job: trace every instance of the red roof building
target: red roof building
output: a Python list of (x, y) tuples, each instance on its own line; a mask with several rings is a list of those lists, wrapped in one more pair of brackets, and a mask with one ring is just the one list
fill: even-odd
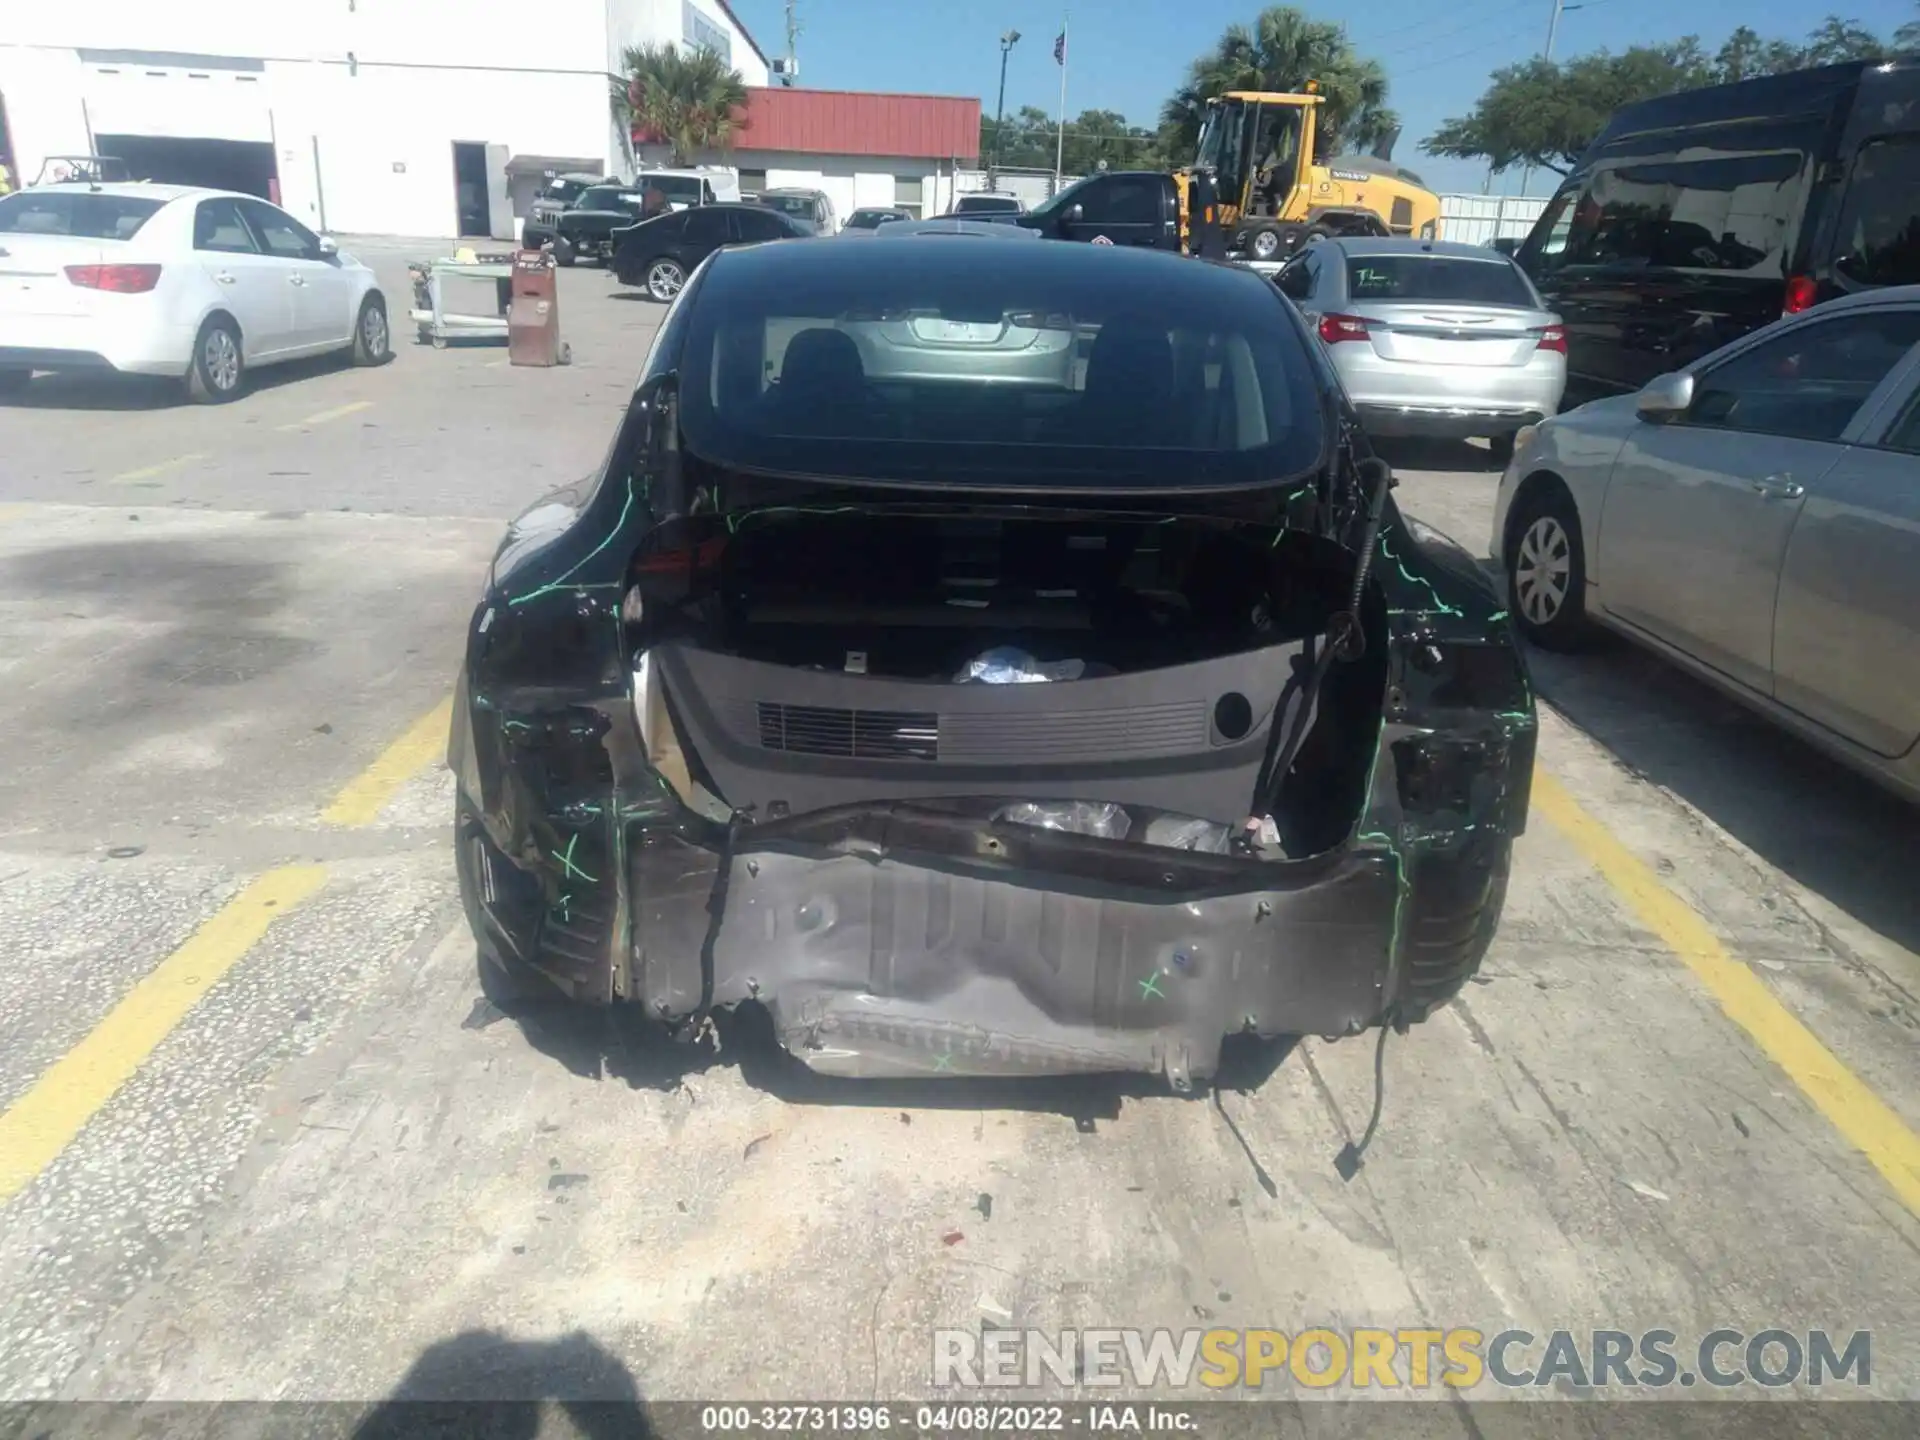
[(973, 163), (979, 154), (981, 109), (978, 99), (946, 96), (815, 90), (781, 87), (753, 87), (734, 144), (753, 151), (819, 155), (908, 157)]
[[(862, 208), (900, 208), (914, 215), (943, 213), (959, 193), (959, 171), (976, 166), (980, 149), (981, 102), (974, 98), (775, 87), (748, 87), (748, 100), (725, 147), (691, 156), (696, 162), (736, 169), (743, 194), (785, 189), (817, 192), (829, 198), (835, 225)], [(635, 131), (636, 158), (644, 165), (668, 164), (670, 151), (658, 138)]]

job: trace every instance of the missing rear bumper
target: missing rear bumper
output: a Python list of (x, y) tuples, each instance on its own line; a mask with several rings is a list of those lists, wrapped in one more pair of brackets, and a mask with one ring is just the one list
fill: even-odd
[(727, 858), (671, 833), (648, 831), (632, 854), (635, 913), (634, 996), (663, 1019), (691, 1014), (703, 994), (702, 951), (709, 896), (725, 897), (706, 954), (713, 1007), (763, 1004), (784, 1047), (813, 1070), (842, 1076), (993, 1076), (1125, 1072), (1163, 1074), (1177, 1091), (1216, 1073), (1225, 1035), (1354, 1034), (1384, 1018), (1399, 864), (1389, 852), (1364, 852), (1282, 866), (1139, 847), (1051, 834), (1009, 835), (943, 816), (893, 814), (888, 840), (849, 817), (840, 841), (762, 839)]

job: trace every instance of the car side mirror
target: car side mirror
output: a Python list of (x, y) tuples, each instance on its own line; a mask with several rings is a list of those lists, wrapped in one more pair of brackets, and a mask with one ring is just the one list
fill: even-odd
[(1695, 391), (1694, 376), (1684, 373), (1671, 373), (1654, 378), (1636, 396), (1636, 409), (1641, 418), (1652, 423), (1662, 423), (1682, 416), (1692, 407)]
[(323, 258), (330, 258), (336, 256), (339, 248), (337, 242), (330, 236), (323, 235), (318, 237), (317, 248), (319, 255)]

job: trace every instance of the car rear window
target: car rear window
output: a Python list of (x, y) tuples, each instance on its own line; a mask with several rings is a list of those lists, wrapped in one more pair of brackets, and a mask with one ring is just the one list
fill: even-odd
[(1538, 304), (1520, 272), (1504, 259), (1477, 260), (1426, 255), (1381, 255), (1348, 258), (1348, 292), (1355, 300), (1441, 302), (1533, 309)]
[(662, 175), (643, 176), (641, 182), (644, 188), (657, 189), (671, 201), (698, 201), (703, 193), (701, 180), (697, 177)]
[(695, 453), (738, 468), (961, 484), (971, 479), (1017, 486), (1185, 486), (1268, 484), (1316, 464), (1322, 446), (1322, 404), (1317, 371), (1302, 334), (1275, 293), (1209, 273), (1155, 288), (1116, 283), (1075, 255), (1049, 255), (1028, 266), (1007, 267), (997, 246), (960, 245), (926, 265), (915, 254), (868, 267), (804, 266), (773, 276), (755, 266), (717, 267), (698, 290), (681, 369), (684, 422)]
[(156, 198), (95, 193), (90, 191), (26, 190), (0, 199), (0, 233), (35, 234), (99, 240), (124, 240), (132, 238), (164, 202)]
[(812, 219), (816, 207), (813, 197), (802, 195), (781, 195), (763, 194), (760, 198), (760, 204), (775, 209), (789, 216), (804, 219)]

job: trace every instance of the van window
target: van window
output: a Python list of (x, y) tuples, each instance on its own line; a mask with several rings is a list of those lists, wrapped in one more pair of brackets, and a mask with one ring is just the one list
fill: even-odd
[(1573, 208), (1564, 263), (1783, 274), (1783, 258), (1805, 186), (1806, 156), (1796, 150), (1759, 153), (1683, 156), (1669, 160), (1631, 161), (1596, 170), (1583, 200)]
[(650, 188), (657, 189), (674, 205), (696, 205), (703, 202), (703, 182), (702, 177), (652, 174), (643, 177), (643, 183)]
[(1920, 136), (1902, 135), (1874, 140), (1863, 146), (1856, 155), (1836, 237), (1834, 267), (1847, 279), (1861, 285), (1880, 286), (1920, 283), (1920, 217), (1913, 198), (1920, 193)]

